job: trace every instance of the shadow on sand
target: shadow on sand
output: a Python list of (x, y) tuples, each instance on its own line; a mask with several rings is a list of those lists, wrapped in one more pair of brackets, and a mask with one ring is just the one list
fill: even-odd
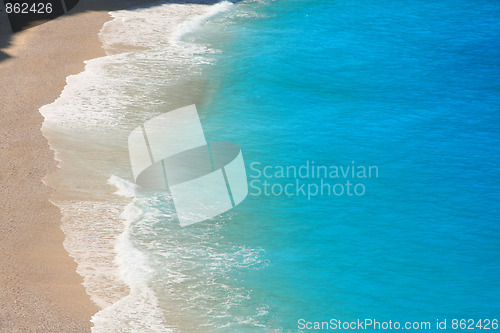
[[(199, 4), (212, 5), (222, 1), (223, 0), (175, 0), (171, 1), (145, 0), (129, 0), (125, 1), (111, 0), (80, 0), (78, 4), (71, 10), (64, 15), (77, 15), (77, 14), (89, 11), (111, 11), (132, 8), (149, 8), (167, 3), (186, 4)], [(0, 13), (0, 62), (1, 62), (11, 57), (3, 51), (11, 46), (12, 40), (14, 33), (7, 17), (6, 13)], [(51, 21), (47, 20), (42, 21), (33, 19), (34, 20), (24, 22), (21, 24), (16, 24), (16, 29), (25, 30)], [(230, 0), (230, 2), (236, 3), (243, 0)], [(56, 17), (52, 19), (58, 19)]]

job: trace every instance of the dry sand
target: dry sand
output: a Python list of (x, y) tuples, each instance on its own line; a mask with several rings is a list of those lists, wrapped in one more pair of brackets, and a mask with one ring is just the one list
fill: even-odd
[(97, 35), (102, 26), (110, 17), (107, 13), (112, 7), (107, 1), (82, 0), (71, 14), (22, 32), (8, 39), (3, 36), (3, 42), (11, 45), (1, 50), (0, 63), (0, 289), (0, 332), (90, 332), (90, 317), (99, 310), (92, 302), (82, 286), (82, 278), (75, 272), (76, 264), (63, 247), (64, 235), (60, 228), (60, 211), (48, 201), (52, 190), (42, 183), (42, 178), (56, 168), (53, 154), (40, 130), (43, 118), (38, 111), (40, 107), (53, 101), (60, 95), (68, 75), (75, 74), (83, 70), (83, 60), (104, 55)]

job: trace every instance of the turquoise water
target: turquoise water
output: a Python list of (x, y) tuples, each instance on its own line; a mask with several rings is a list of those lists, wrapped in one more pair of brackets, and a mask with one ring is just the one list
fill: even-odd
[[(221, 17), (216, 22), (237, 23), (213, 27), (188, 38), (222, 49), (208, 75), (208, 85), (200, 110), (207, 138), (212, 141), (231, 141), (242, 147), (250, 182), (258, 175), (250, 166), (254, 162), (272, 166), (302, 166), (308, 161), (329, 166), (369, 165), (378, 167), (378, 178), (353, 179), (353, 183), (363, 183), (367, 191), (361, 196), (250, 196), (238, 207), (220, 218), (224, 221), (213, 235), (219, 249), (244, 248), (259, 249), (257, 264), (230, 268), (225, 274), (225, 284), (245, 289), (249, 298), (235, 309), (252, 316), (258, 306), (266, 305), (266, 314), (259, 317), (258, 323), (267, 327), (297, 330), (297, 320), (326, 321), (335, 318), (345, 321), (360, 318), (399, 321), (431, 321), (458, 318), (498, 318), (500, 311), (500, 228), (499, 224), (500, 174), (499, 162), (500, 152), (500, 3), (489, 1), (289, 1), (237, 5), (260, 14), (253, 17)], [(196, 230), (214, 229), (208, 222), (196, 226)], [(291, 179), (270, 179), (274, 183), (286, 185)]]

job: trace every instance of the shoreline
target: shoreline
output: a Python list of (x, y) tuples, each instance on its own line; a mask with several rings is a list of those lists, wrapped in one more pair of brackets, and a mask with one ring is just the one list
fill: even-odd
[[(107, 13), (114, 8), (111, 4), (92, 1), (79, 4), (70, 14), (11, 36), (11, 45), (2, 51), (11, 56), (0, 62), (0, 81), (7, 92), (0, 101), (0, 113), (3, 120), (0, 125), (0, 177), (1, 181), (0, 204), (2, 208), (0, 228), (0, 251), (3, 255), (0, 265), (0, 332), (54, 331), (77, 332), (90, 331), (92, 324), (90, 319), (100, 309), (91, 301), (82, 284), (83, 278), (76, 273), (77, 266), (63, 246), (65, 236), (61, 228), (61, 211), (49, 201), (54, 190), (43, 183), (43, 178), (56, 170), (57, 166), (54, 155), (40, 129), (44, 119), (38, 111), (40, 107), (56, 100), (66, 84), (66, 77), (84, 71), (84, 60), (105, 56), (98, 34), (104, 23), (112, 19)], [(97, 6), (107, 7), (101, 11), (94, 11)]]

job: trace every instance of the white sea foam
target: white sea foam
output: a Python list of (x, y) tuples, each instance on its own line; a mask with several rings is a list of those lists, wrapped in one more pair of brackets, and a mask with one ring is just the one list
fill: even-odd
[(135, 196), (135, 192), (137, 188), (136, 184), (121, 178), (115, 175), (113, 175), (109, 178), (108, 183), (111, 185), (113, 185), (119, 189), (113, 193), (124, 197), (132, 198)]
[[(119, 331), (136, 332), (153, 332), (164, 333), (173, 332), (165, 325), (163, 315), (161, 310), (158, 306), (158, 302), (156, 296), (149, 286), (149, 281), (154, 272), (149, 264), (149, 260), (146, 254), (135, 247), (131, 239), (130, 232), (130, 227), (132, 223), (142, 218), (143, 212), (133, 201), (125, 209), (122, 215), (125, 226), (123, 233), (119, 236), (115, 249), (117, 254), (115, 262), (119, 268), (120, 278), (129, 286), (130, 290), (129, 294), (111, 305), (105, 308), (93, 316), (92, 321), (94, 323), (93, 332), (115, 332)], [(120, 190), (124, 191), (128, 190), (128, 186), (122, 186), (127, 182), (124, 180), (120, 180), (115, 175), (114, 179)]]
[[(120, 96), (127, 90), (132, 90), (134, 97), (138, 95), (144, 98), (143, 104), (153, 106), (155, 100), (153, 96), (169, 81), (182, 80), (181, 67), (185, 71), (193, 70), (198, 64), (210, 63), (202, 56), (207, 53), (207, 47), (196, 47), (185, 44), (175, 46), (172, 41), (177, 41), (177, 32), (183, 29), (182, 23), (191, 20), (199, 20), (207, 15), (215, 15), (210, 7), (195, 5), (164, 5), (132, 11), (121, 11), (112, 13), (114, 19), (104, 26), (100, 36), (106, 49), (111, 55), (104, 59), (112, 59), (115, 64), (120, 64), (120, 71), (128, 71), (127, 77), (137, 78), (146, 76), (145, 84), (131, 89), (130, 85), (118, 84), (123, 87)], [(130, 289), (130, 294), (93, 316), (94, 332), (124, 331), (139, 332), (169, 332), (168, 328), (164, 322), (164, 316), (157, 303), (157, 298), (148, 284), (153, 272), (146, 254), (137, 249), (132, 242), (130, 226), (141, 219), (142, 212), (135, 200), (127, 206), (122, 216), (125, 222), (125, 229), (119, 238), (115, 250), (117, 254), (115, 264), (119, 267), (120, 277)], [(118, 187), (116, 194), (131, 197), (136, 193), (133, 184), (113, 175), (108, 182)], [(117, 51), (129, 51), (126, 53), (112, 54)], [(129, 109), (129, 105), (124, 105), (121, 109)], [(125, 112), (127, 119), (130, 120), (130, 115)], [(132, 50), (137, 47), (144, 50)]]
[(230, 10), (234, 6), (232, 2), (226, 1), (222, 1), (212, 6), (205, 14), (197, 16), (193, 19), (185, 21), (181, 23), (172, 35), (172, 40), (176, 42), (180, 42), (185, 35), (192, 33), (199, 29), (203, 24), (216, 15)]
[[(109, 56), (85, 61), (85, 71), (76, 75), (68, 76), (66, 85), (61, 95), (55, 102), (39, 109), (45, 119), (44, 129), (99, 130), (104, 131), (132, 123), (136, 115), (138, 123), (152, 115), (147, 112), (165, 103), (165, 99), (159, 99), (166, 87), (174, 86), (194, 75), (201, 73), (200, 65), (213, 63), (211, 58), (206, 56), (217, 51), (203, 45), (180, 42), (182, 36), (198, 27), (209, 18), (230, 8), (232, 4), (226, 1), (212, 6), (189, 4), (166, 4), (137, 9), (112, 12), (113, 20), (105, 24), (99, 35)], [(183, 90), (187, 99), (193, 92)]]

